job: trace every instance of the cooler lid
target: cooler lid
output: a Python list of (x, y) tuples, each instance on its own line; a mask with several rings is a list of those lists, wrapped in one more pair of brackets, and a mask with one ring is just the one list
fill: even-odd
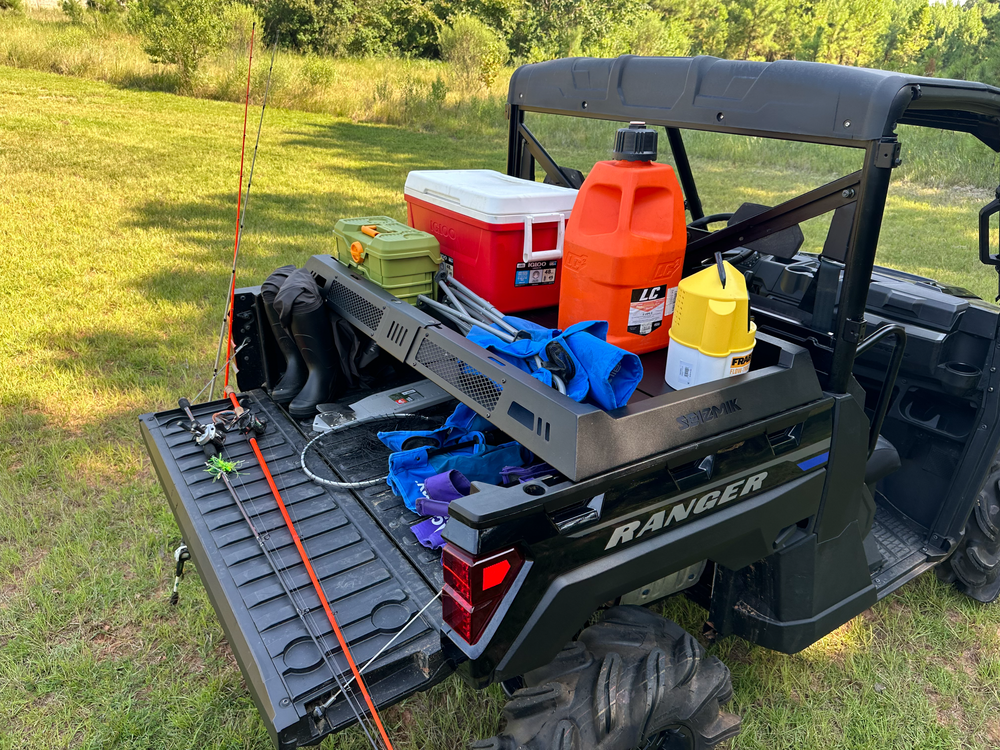
[(513, 177), (492, 170), (474, 169), (470, 170), (437, 170), (411, 171), (406, 178), (404, 194), (476, 218), (488, 223), (499, 224), (523, 221), (525, 216), (561, 213), (567, 218), (575, 202), (577, 190)]

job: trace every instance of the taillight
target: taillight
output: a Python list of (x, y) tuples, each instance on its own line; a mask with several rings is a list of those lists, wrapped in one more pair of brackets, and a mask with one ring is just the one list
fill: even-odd
[(476, 558), (450, 544), (446, 544), (442, 554), (444, 573), (444, 587), (442, 600), (444, 621), (456, 631), (470, 644), (477, 643), (498, 608), (503, 597), (510, 589), (524, 562), (524, 557), (516, 547), (481, 558)]

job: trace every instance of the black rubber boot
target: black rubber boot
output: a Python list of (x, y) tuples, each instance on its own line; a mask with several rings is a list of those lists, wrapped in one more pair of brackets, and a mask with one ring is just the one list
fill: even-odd
[(294, 341), (281, 324), (277, 313), (269, 302), (265, 298), (263, 306), (280, 350), (286, 361), (286, 369), (283, 375), (275, 385), (271, 393), (272, 400), (279, 404), (287, 404), (293, 400), (302, 389), (308, 379), (308, 372), (307, 367)]
[(308, 370), (308, 378), (298, 395), (293, 399), (288, 408), (290, 414), (295, 417), (310, 417), (316, 414), (316, 406), (321, 403), (329, 402), (334, 398), (338, 379), (338, 356), (328, 315), (323, 306), (309, 312), (293, 314), (291, 320), (291, 333)]

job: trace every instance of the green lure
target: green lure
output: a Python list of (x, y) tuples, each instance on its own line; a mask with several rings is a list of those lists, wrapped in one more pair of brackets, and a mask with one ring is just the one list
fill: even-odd
[(206, 463), (206, 467), (205, 471), (211, 474), (213, 482), (218, 480), (223, 474), (227, 475), (231, 473), (239, 474), (238, 469), (242, 467), (244, 461), (228, 461), (215, 454)]

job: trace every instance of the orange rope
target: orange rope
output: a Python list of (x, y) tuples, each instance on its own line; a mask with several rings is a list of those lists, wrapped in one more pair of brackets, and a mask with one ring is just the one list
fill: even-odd
[[(288, 529), (331, 625), (344, 655), (352, 671), (354, 678), (362, 692), (369, 710), (375, 722), (387, 750), (394, 750), (372, 699), (363, 680), (359, 669), (350, 652), (345, 639), (305, 550), (258, 445), (256, 439), (250, 435), (249, 441), (274, 497)], [(230, 389), (227, 394), (237, 410), (242, 410), (234, 392)]]
[(244, 120), (240, 170), (236, 226), (236, 235), (234, 241), (234, 257), (229, 296), (228, 321), (228, 329), (226, 351), (224, 386), (228, 386), (230, 370), (229, 362), (232, 346), (232, 333), (235, 290), (235, 275), (240, 231), (241, 203), (243, 188), (243, 178), (246, 132), (248, 112), (251, 69), (255, 30), (255, 23), (252, 28), (250, 45), (246, 91)]

